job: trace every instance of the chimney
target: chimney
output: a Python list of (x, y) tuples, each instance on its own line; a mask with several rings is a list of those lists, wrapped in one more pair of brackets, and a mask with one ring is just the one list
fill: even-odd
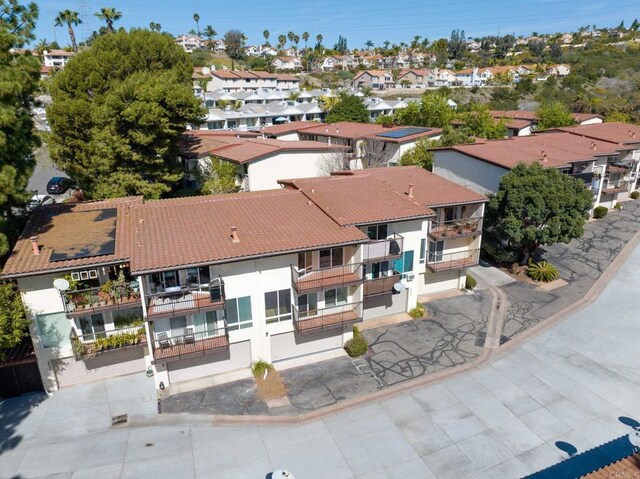
[(329, 128), (330, 127), (326, 126), (325, 131), (325, 133), (329, 133)]
[(339, 135), (339, 129), (340, 128), (336, 127), (336, 134)]
[(235, 243), (239, 243), (240, 241), (239, 237), (237, 233), (237, 228), (236, 226), (232, 226), (231, 229), (231, 234), (232, 242)]
[(38, 236), (32, 236), (30, 239), (31, 241), (33, 253), (34, 256), (39, 256), (40, 254), (40, 250), (38, 242)]
[(413, 184), (409, 184), (409, 190), (408, 197), (411, 201), (412, 200), (414, 199), (413, 188)]
[(596, 144), (593, 140), (591, 144), (591, 149), (595, 150), (597, 149), (597, 145)]

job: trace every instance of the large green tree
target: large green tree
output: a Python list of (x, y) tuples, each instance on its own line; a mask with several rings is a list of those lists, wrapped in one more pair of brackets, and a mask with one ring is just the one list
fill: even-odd
[(582, 236), (584, 223), (592, 204), (592, 193), (584, 185), (582, 181), (560, 173), (555, 168), (545, 168), (536, 162), (530, 165), (519, 164), (501, 179), (498, 191), (491, 199), (487, 207), (486, 220), (487, 229), (491, 237), (497, 239), (501, 248), (518, 254), (522, 264), (526, 264), (531, 254), (540, 246), (562, 242), (567, 243), (572, 239)]
[(400, 166), (417, 165), (431, 172), (433, 168), (433, 153), (429, 148), (436, 146), (429, 141), (424, 139), (420, 139), (416, 142), (415, 146), (403, 153), (400, 159)]
[(15, 284), (11, 283), (0, 282), (0, 362), (3, 358), (1, 349), (13, 347), (21, 343), (28, 333), (28, 322), (19, 292)]
[(460, 118), (463, 123), (463, 128), (468, 136), (487, 139), (497, 139), (504, 138), (506, 134), (505, 120), (501, 119), (497, 121), (491, 114), (488, 106), (481, 104), (473, 104), (468, 112), (461, 113)]
[(395, 117), (395, 122), (400, 125), (425, 126), (439, 128), (443, 128), (451, 124), (454, 116), (454, 112), (447, 102), (447, 97), (439, 93), (425, 93), (419, 102), (412, 102), (405, 108), (398, 110)]
[(206, 165), (200, 173), (201, 188), (200, 189), (202, 194), (220, 194), (237, 192), (238, 188), (236, 181), (238, 168), (235, 164), (215, 158), (210, 158), (210, 163)]
[(148, 198), (157, 198), (168, 193), (182, 175), (176, 160), (180, 138), (189, 123), (199, 123), (205, 113), (192, 91), (192, 78), (193, 66), (189, 57), (169, 36), (144, 30), (133, 30), (98, 37), (90, 48), (80, 53), (55, 77), (51, 87), (53, 102), (47, 112), (52, 131), (50, 138), (51, 155), (56, 164), (76, 180), (89, 198), (105, 198), (129, 195), (142, 195)]
[(369, 123), (370, 115), (361, 98), (354, 95), (349, 95), (347, 94), (342, 96), (339, 102), (331, 108), (326, 118), (326, 123), (333, 123), (343, 121), (366, 123)]
[(572, 125), (575, 123), (573, 114), (566, 105), (558, 101), (555, 101), (541, 104), (536, 111), (538, 123), (537, 125), (538, 129), (545, 129), (563, 127)]
[(30, 110), (34, 103), (34, 95), (38, 86), (40, 65), (38, 59), (29, 54), (11, 52), (14, 48), (19, 47), (34, 38), (32, 33), (38, 13), (37, 6), (33, 3), (26, 6), (21, 5), (16, 2), (0, 0), (0, 173), (0, 258), (9, 251), (11, 241), (20, 227), (20, 219), (14, 215), (15, 208), (24, 205), (31, 195), (27, 190), (27, 184), (34, 168), (33, 150), (40, 144), (34, 130)]

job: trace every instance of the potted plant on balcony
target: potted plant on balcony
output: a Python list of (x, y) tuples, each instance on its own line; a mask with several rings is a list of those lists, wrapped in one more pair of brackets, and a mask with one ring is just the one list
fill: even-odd
[(101, 306), (105, 306), (110, 303), (111, 298), (110, 294), (107, 292), (100, 290), (98, 293), (98, 298), (100, 307)]

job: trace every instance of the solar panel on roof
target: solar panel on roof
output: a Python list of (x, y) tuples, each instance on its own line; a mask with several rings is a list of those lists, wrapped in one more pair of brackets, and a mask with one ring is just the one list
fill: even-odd
[(404, 128), (384, 133), (378, 134), (377, 136), (388, 138), (398, 139), (403, 138), (417, 134), (424, 133), (433, 130), (430, 128), (426, 128), (414, 127), (412, 128)]
[(99, 210), (83, 211), (52, 216), (52, 229), (59, 230), (48, 234), (53, 250), (50, 257), (51, 262), (100, 256), (111, 255), (115, 253), (117, 208), (106, 208)]

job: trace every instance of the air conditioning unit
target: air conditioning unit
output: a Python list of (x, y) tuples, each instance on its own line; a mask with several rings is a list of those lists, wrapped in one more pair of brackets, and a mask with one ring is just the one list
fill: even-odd
[(413, 273), (404, 273), (401, 275), (401, 279), (405, 281), (409, 282), (413, 281), (415, 277)]

